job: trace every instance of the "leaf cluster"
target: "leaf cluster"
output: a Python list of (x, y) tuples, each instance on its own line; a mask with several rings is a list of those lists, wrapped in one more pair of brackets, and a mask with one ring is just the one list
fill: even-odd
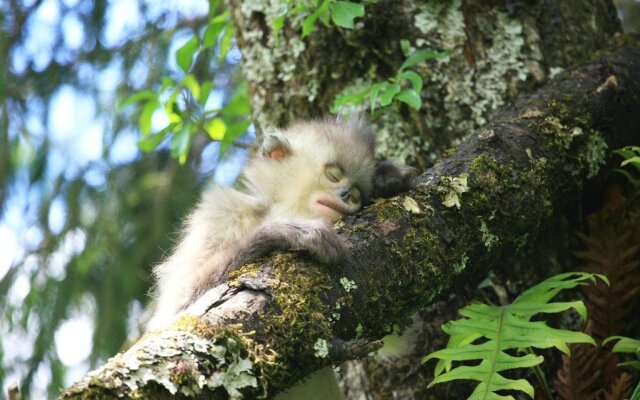
[[(204, 162), (183, 169), (170, 159), (164, 145), (144, 158), (129, 143), (140, 121), (135, 112), (114, 112), (114, 105), (140, 88), (156, 88), (157, 96), (140, 95), (127, 110), (141, 112), (145, 102), (155, 96), (160, 103), (159, 109), (146, 111), (148, 116), (162, 112), (175, 87), (178, 92), (171, 110), (189, 124), (197, 125), (206, 110), (197, 100), (209, 93), (209, 102), (218, 95), (224, 99), (226, 139), (232, 123), (243, 122), (248, 108), (239, 93), (230, 89), (236, 84), (232, 62), (222, 63), (218, 52), (233, 45), (230, 31), (223, 30), (222, 19), (211, 21), (224, 12), (189, 16), (169, 5), (157, 4), (163, 15), (144, 12), (144, 3), (132, 3), (140, 17), (133, 28), (127, 24), (116, 40), (104, 40), (114, 23), (111, 14), (114, 4), (102, 2), (2, 2), (6, 17), (0, 25), (0, 73), (0, 162), (0, 247), (8, 257), (0, 268), (0, 360), (0, 388), (18, 379), (24, 398), (55, 398), (61, 386), (68, 384), (69, 372), (100, 363), (124, 347), (127, 340), (135, 337), (144, 323), (143, 308), (149, 299), (150, 267), (157, 264), (171, 245), (185, 211), (192, 206), (203, 178), (195, 168), (205, 167), (202, 140), (192, 140), (191, 156)], [(91, 102), (90, 115), (74, 115), (65, 121), (70, 137), (60, 138), (60, 117), (56, 110), (61, 94)], [(168, 60), (176, 35), (190, 30), (199, 32), (197, 50), (185, 47), (172, 70)], [(70, 330), (79, 336), (94, 336), (90, 348), (64, 354), (67, 348), (60, 339), (68, 338)], [(67, 43), (67, 21), (76, 21), (85, 38), (80, 48)], [(222, 74), (210, 90), (203, 84), (213, 73)], [(161, 91), (161, 78), (177, 68), (176, 78), (163, 80), (167, 90)], [(83, 123), (91, 124), (94, 135), (80, 131)], [(211, 130), (221, 136), (221, 123), (212, 123)], [(88, 146), (88, 155), (75, 153), (80, 146)], [(43, 14), (52, 25), (38, 26)], [(186, 78), (182, 67), (186, 67), (194, 79)], [(204, 48), (215, 37), (215, 48)], [(188, 117), (187, 108), (196, 112)]]
[(624, 207), (621, 191), (609, 191), (607, 205), (601, 210), (587, 217), (589, 234), (577, 233), (584, 244), (584, 250), (575, 253), (584, 263), (581, 269), (593, 273), (605, 274), (609, 279), (610, 285), (599, 284), (586, 286), (582, 288), (589, 311), (589, 320), (584, 331), (599, 341), (604, 340), (600, 347), (578, 345), (571, 346), (572, 357), (562, 356), (562, 367), (558, 371), (554, 384), (560, 399), (601, 399), (614, 400), (626, 398), (631, 391), (630, 375), (616, 366), (618, 359), (608, 344), (611, 340), (610, 336), (624, 333), (637, 313), (637, 303), (640, 298), (640, 261), (637, 256), (640, 248), (637, 211)]
[[(435, 369), (435, 377), (429, 386), (448, 381), (465, 379), (477, 381), (478, 384), (469, 399), (514, 399), (510, 396), (497, 393), (504, 390), (521, 391), (534, 398), (534, 387), (525, 379), (511, 379), (504, 376), (503, 372), (515, 369), (535, 367), (543, 362), (543, 356), (533, 354), (532, 348), (543, 349), (556, 348), (566, 354), (570, 353), (568, 343), (583, 343), (596, 344), (588, 334), (550, 327), (543, 321), (532, 321), (532, 318), (540, 314), (554, 314), (574, 309), (582, 319), (586, 319), (587, 311), (582, 301), (558, 302), (550, 302), (558, 293), (599, 279), (607, 283), (606, 277), (597, 274), (581, 273), (566, 273), (554, 276), (525, 291), (511, 304), (503, 306), (495, 306), (479, 303), (472, 304), (463, 308), (460, 313), (464, 318), (446, 323), (441, 329), (450, 336), (447, 348), (428, 354), (423, 360), (438, 359)], [(452, 362), (465, 363), (454, 367)], [(474, 365), (468, 365), (470, 361), (480, 362)], [(525, 354), (514, 355), (514, 351)]]
[[(188, 41), (177, 50), (175, 56), (176, 63), (184, 74), (180, 79), (164, 76), (159, 90), (142, 90), (131, 95), (120, 104), (120, 110), (134, 104), (138, 105), (138, 125), (141, 135), (138, 145), (144, 152), (151, 152), (168, 139), (172, 157), (179, 160), (180, 164), (185, 164), (195, 136), (200, 133), (204, 133), (212, 140), (221, 142), (220, 154), (241, 135), (246, 132), (251, 123), (249, 99), (244, 85), (240, 85), (222, 108), (209, 108), (210, 97), (215, 90), (213, 79), (199, 80), (196, 61), (208, 59), (213, 50), (217, 50), (217, 64), (223, 64), (232, 45), (233, 33), (228, 10), (221, 10), (217, 1), (210, 1), (210, 17), (206, 26), (200, 33), (195, 32)], [(168, 123), (163, 127), (154, 131), (152, 121), (156, 113), (164, 114)]]
[[(616, 353), (622, 353), (633, 354), (637, 357), (635, 360), (624, 362), (617, 365), (622, 366), (627, 366), (635, 369), (640, 370), (640, 345), (640, 340), (622, 336), (612, 336), (604, 340), (603, 345), (611, 342), (616, 341), (615, 345), (613, 346), (612, 351)], [(630, 398), (630, 400), (640, 400), (640, 383), (639, 381)], [(627, 374), (622, 374), (619, 379), (630, 376)], [(627, 392), (624, 388), (619, 391), (623, 393)], [(623, 398), (621, 396), (617, 398)]]
[[(622, 336), (612, 336), (607, 338), (603, 341), (603, 345), (611, 342), (616, 341), (615, 345), (613, 346), (612, 351), (618, 353), (623, 353), (636, 354), (640, 357), (640, 340)], [(640, 370), (640, 360), (631, 360), (633, 361), (624, 362), (618, 365), (629, 366), (636, 369)]]
[(302, 23), (302, 39), (312, 33), (318, 20), (319, 20), (328, 28), (332, 23), (339, 27), (347, 29), (355, 29), (355, 19), (365, 15), (365, 4), (376, 2), (376, 0), (367, 1), (363, 4), (348, 1), (328, 0), (313, 0), (308, 2), (289, 0), (283, 12), (272, 21), (272, 31), (275, 38), (278, 39), (287, 18), (292, 15), (303, 14), (307, 14)]
[(620, 168), (615, 170), (627, 178), (630, 184), (635, 188), (640, 188), (640, 167), (640, 146), (627, 146), (612, 152), (620, 156), (624, 159), (619, 166), (623, 167), (627, 166), (631, 168), (626, 169)]
[(421, 94), (423, 86), (423, 79), (417, 72), (408, 69), (421, 62), (444, 57), (448, 55), (448, 52), (440, 52), (430, 49), (423, 49), (409, 54), (394, 76), (385, 81), (378, 82), (354, 93), (350, 93), (344, 94), (336, 98), (333, 105), (332, 112), (338, 112), (346, 106), (357, 106), (367, 102), (370, 106), (372, 113), (378, 106), (383, 107), (389, 106), (394, 99), (407, 104), (414, 109), (419, 110), (422, 105), (422, 101)]

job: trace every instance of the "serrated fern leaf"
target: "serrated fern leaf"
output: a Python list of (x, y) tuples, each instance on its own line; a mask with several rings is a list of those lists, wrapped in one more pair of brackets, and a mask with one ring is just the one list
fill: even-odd
[[(603, 345), (613, 341), (617, 340), (616, 344), (613, 346), (612, 351), (618, 353), (635, 353), (640, 357), (640, 340), (622, 336), (610, 336), (603, 341)], [(634, 368), (640, 370), (640, 361), (636, 360), (623, 362), (618, 364), (618, 366), (626, 366)]]
[[(463, 308), (460, 313), (464, 318), (446, 323), (441, 327), (450, 337), (447, 348), (432, 353), (424, 358), (423, 362), (433, 359), (439, 360), (435, 370), (435, 377), (429, 386), (448, 381), (464, 379), (480, 382), (468, 399), (512, 399), (514, 397), (495, 393), (502, 390), (521, 391), (533, 398), (535, 389), (524, 379), (512, 380), (499, 373), (511, 369), (533, 367), (543, 362), (543, 357), (529, 354), (515, 356), (506, 352), (522, 349), (533, 348), (545, 349), (554, 347), (566, 354), (570, 353), (568, 343), (586, 343), (595, 344), (594, 340), (585, 333), (553, 328), (542, 321), (529, 321), (534, 315), (558, 313), (573, 309), (585, 320), (587, 315), (585, 305), (580, 301), (548, 303), (550, 300), (562, 290), (573, 288), (599, 278), (606, 282), (606, 278), (596, 274), (578, 273), (568, 273), (554, 276), (522, 293), (512, 304), (504, 306), (492, 306), (480, 303), (473, 303)], [(479, 361), (478, 365), (462, 365), (452, 368), (454, 362), (469, 362)], [(476, 343), (480, 338), (484, 342)]]
[(599, 274), (583, 273), (571, 272), (556, 275), (524, 291), (513, 303), (535, 303), (542, 304), (546, 303), (561, 291), (574, 288), (577, 286), (586, 284), (590, 282), (595, 283), (598, 278), (609, 285), (609, 282), (606, 276)]

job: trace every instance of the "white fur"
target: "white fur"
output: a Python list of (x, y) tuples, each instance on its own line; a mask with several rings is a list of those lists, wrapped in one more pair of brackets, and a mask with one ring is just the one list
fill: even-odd
[[(157, 282), (155, 291), (156, 311), (148, 325), (148, 329), (157, 329), (169, 324), (177, 313), (189, 304), (202, 285), (220, 283), (226, 267), (243, 240), (266, 224), (271, 224), (294, 217), (314, 219), (326, 217), (319, 213), (316, 201), (320, 196), (334, 196), (338, 183), (328, 181), (323, 171), (327, 163), (339, 163), (345, 172), (345, 181), (338, 184), (358, 185), (365, 198), (371, 194), (374, 168), (373, 141), (369, 128), (362, 120), (329, 121), (300, 123), (276, 134), (285, 136), (291, 148), (291, 154), (283, 159), (271, 159), (258, 154), (250, 162), (244, 172), (244, 190), (215, 187), (205, 192), (196, 208), (187, 219), (183, 234), (172, 255), (154, 269)], [(355, 212), (360, 206), (351, 206), (348, 211)]]

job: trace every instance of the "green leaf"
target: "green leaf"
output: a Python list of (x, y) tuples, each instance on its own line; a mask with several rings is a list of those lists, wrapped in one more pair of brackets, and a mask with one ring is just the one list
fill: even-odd
[(225, 121), (220, 118), (215, 118), (206, 122), (204, 127), (209, 136), (213, 140), (219, 141), (224, 138), (227, 128)]
[(617, 342), (612, 349), (613, 352), (626, 353), (638, 353), (640, 356), (640, 340), (622, 336), (610, 336), (603, 341), (603, 345), (615, 340), (617, 340)]
[(205, 106), (208, 99), (211, 91), (213, 88), (213, 82), (211, 81), (205, 81), (201, 86), (200, 91), (200, 95), (198, 100), (201, 106)]
[[(613, 346), (612, 351), (619, 353), (635, 353), (637, 358), (640, 354), (640, 340), (622, 336), (610, 336), (603, 341), (603, 345), (604, 345), (612, 341), (617, 340), (617, 343)], [(640, 370), (640, 360), (632, 360), (624, 362), (618, 364), (618, 366), (625, 366), (633, 368)]]
[(432, 59), (439, 58), (443, 57), (448, 55), (448, 52), (438, 52), (431, 49), (424, 49), (414, 53), (408, 57), (400, 67), (400, 71), (413, 66), (420, 62)]
[(225, 28), (224, 33), (220, 42), (220, 60), (224, 60), (232, 44), (233, 32), (230, 25), (227, 25), (226, 30)]
[(334, 1), (330, 6), (332, 20), (336, 25), (344, 28), (353, 29), (354, 27), (354, 20), (355, 18), (364, 16), (364, 5), (345, 1)]
[[(468, 399), (481, 399), (502, 398), (500, 397), (494, 397), (496, 391), (505, 390), (515, 390), (525, 392), (530, 398), (534, 398), (534, 388), (526, 380), (522, 379), (514, 380), (506, 378), (496, 372), (491, 378), (491, 380), (487, 380), (486, 374), (481, 371), (488, 370), (490, 362), (484, 359), (478, 366), (461, 366), (451, 371), (434, 378), (434, 380), (427, 386), (430, 387), (439, 383), (455, 380), (464, 379), (479, 381), (480, 383)], [(542, 356), (531, 361), (522, 363), (523, 367), (529, 367), (542, 363)]]
[(621, 164), (621, 166), (624, 166), (630, 164), (637, 165), (635, 166), (640, 165), (640, 156), (634, 156), (624, 160)]
[(146, 152), (150, 152), (154, 150), (166, 137), (169, 132), (173, 130), (176, 126), (175, 124), (171, 124), (166, 127), (157, 133), (150, 135), (145, 136), (138, 141), (138, 146), (142, 151)]
[(164, 106), (165, 113), (167, 117), (171, 123), (178, 123), (182, 121), (182, 117), (179, 109), (176, 103), (177, 97), (180, 91), (176, 90), (169, 96)]
[(178, 159), (180, 165), (184, 165), (187, 159), (190, 147), (192, 134), (191, 133), (192, 126), (186, 126), (180, 130), (174, 133), (171, 139), (170, 145), (171, 153), (173, 157)]
[(640, 370), (640, 360), (632, 360), (630, 361), (626, 361), (618, 364), (616, 365), (621, 366), (633, 368), (639, 370)]
[(329, 27), (330, 25), (331, 18), (330, 7), (329, 7), (331, 3), (330, 0), (323, 0), (320, 6), (319, 7), (319, 18), (325, 27)]
[(422, 105), (422, 101), (419, 94), (415, 90), (411, 89), (404, 89), (395, 97), (399, 100), (407, 104), (418, 111)]
[(251, 113), (250, 107), (249, 100), (245, 92), (234, 97), (222, 108), (221, 113), (226, 117), (234, 117), (247, 116)]
[[(473, 342), (481, 337), (481, 335), (477, 333), (471, 333), (469, 334), (455, 334), (451, 335), (448, 341), (447, 348), (451, 348), (462, 347)], [(452, 365), (451, 360), (440, 359), (436, 366), (434, 375), (436, 376), (441, 374), (443, 371), (447, 371), (451, 370)], [(425, 357), (422, 362), (426, 362)]]
[[(25, 161), (29, 163), (29, 182), (32, 184), (36, 182), (41, 180), (45, 173), (49, 154), (47, 146), (42, 146), (37, 148), (35, 154), (28, 152), (33, 155), (30, 161)], [(21, 158), (27, 158), (26, 156)], [(21, 144), (23, 142), (18, 142)]]
[(353, 93), (345, 94), (338, 97), (334, 100), (334, 103), (332, 108), (332, 112), (337, 112), (341, 109), (348, 104), (352, 104), (357, 105), (362, 104), (365, 98), (368, 94), (371, 88), (367, 88), (360, 91)]
[(241, 122), (230, 123), (227, 125), (227, 129), (228, 137), (232, 140), (234, 140), (241, 135), (245, 133), (252, 122), (251, 120), (239, 121)]
[(182, 83), (185, 87), (189, 89), (195, 99), (200, 99), (201, 91), (200, 85), (199, 84), (194, 75), (190, 74), (189, 74), (183, 79)]
[(176, 85), (175, 81), (171, 78), (166, 76), (162, 78), (161, 85), (161, 91), (164, 91), (171, 87), (172, 88), (174, 88)]
[(617, 154), (621, 156), (626, 159), (636, 156), (640, 155), (640, 147), (636, 146), (625, 146), (625, 147), (613, 151), (614, 154)]
[(628, 164), (640, 164), (640, 156), (635, 155), (635, 156), (628, 157), (628, 158), (621, 162), (620, 166), (624, 166)]
[[(601, 275), (582, 273), (570, 273), (554, 276), (527, 290), (514, 303), (503, 306), (492, 306), (481, 303), (473, 303), (460, 310), (463, 319), (448, 322), (442, 327), (443, 331), (451, 336), (446, 348), (432, 353), (423, 358), (423, 362), (433, 359), (438, 359), (434, 379), (429, 385), (456, 380), (475, 380), (478, 384), (469, 399), (513, 399), (513, 397), (497, 394), (503, 390), (513, 390), (523, 392), (531, 398), (535, 397), (533, 387), (524, 379), (515, 380), (507, 378), (500, 372), (520, 368), (530, 368), (543, 363), (543, 358), (534, 354), (512, 355), (508, 351), (532, 348), (545, 349), (554, 347), (569, 355), (569, 343), (586, 343), (595, 344), (594, 339), (584, 333), (549, 327), (544, 321), (531, 321), (531, 318), (539, 314), (559, 313), (574, 308), (582, 317), (586, 319), (586, 309), (581, 301), (547, 303), (560, 291), (600, 279), (606, 281)], [(454, 367), (453, 362), (466, 364)], [(473, 365), (467, 365), (475, 361), (479, 362)]]
[(533, 287), (526, 290), (515, 299), (513, 303), (546, 303), (558, 293), (563, 290), (571, 289), (578, 286), (587, 284), (589, 280), (594, 283), (597, 277), (609, 286), (609, 281), (605, 276), (600, 274), (576, 273), (571, 272), (556, 275), (548, 279)]
[(302, 38), (304, 38), (310, 34), (313, 30), (316, 22), (318, 18), (322, 19), (323, 21), (328, 18), (329, 12), (329, 7), (330, 3), (329, 0), (323, 0), (319, 7), (311, 14), (304, 19), (303, 23), (302, 34)]
[(209, 16), (212, 17), (215, 15), (215, 11), (216, 12), (219, 5), (219, 0), (209, 0)]
[[(630, 398), (630, 400), (640, 400), (640, 382), (639, 382), (635, 389)], [(639, 367), (638, 369), (640, 369)]]
[(233, 123), (227, 124), (227, 131), (224, 138), (221, 142), (220, 149), (220, 155), (224, 154), (229, 145), (231, 145), (235, 140), (238, 137), (245, 133), (252, 122), (251, 120), (246, 120), (248, 121), (244, 121)]
[(386, 82), (380, 82), (373, 85), (368, 92), (367, 96), (368, 95), (372, 113), (375, 110), (378, 97), (381, 91), (383, 91), (391, 84), (389, 83), (385, 81)]
[(419, 94), (422, 90), (423, 86), (423, 80), (421, 76), (417, 73), (413, 71), (404, 71), (397, 75), (397, 78), (399, 81), (406, 80), (410, 81), (414, 90)]
[(203, 47), (209, 48), (215, 46), (218, 38), (223, 29), (229, 26), (229, 14), (227, 10), (225, 12), (211, 19), (204, 33), (203, 38)]
[(286, 12), (281, 15), (273, 19), (272, 24), (272, 33), (275, 39), (277, 40), (279, 39), (279, 35), (283, 28), (286, 17)]
[(149, 100), (158, 98), (156, 92), (148, 90), (140, 91), (133, 94), (127, 97), (119, 104), (118, 109), (122, 110), (127, 107), (138, 102), (143, 101)]
[(399, 84), (398, 83), (394, 83), (386, 86), (380, 98), (380, 102), (382, 106), (386, 106), (390, 104), (394, 96), (400, 92), (401, 88)]
[(143, 136), (148, 135), (151, 130), (151, 126), (152, 118), (153, 114), (160, 105), (159, 101), (155, 99), (152, 99), (145, 104), (142, 110), (141, 114), (139, 118), (139, 128)]
[(632, 176), (628, 171), (616, 168), (616, 169), (613, 170), (621, 174), (626, 177), (629, 181), (631, 185), (635, 187), (640, 186), (640, 179), (637, 179)]
[(310, 34), (313, 30), (315, 26), (315, 23), (317, 19), (317, 15), (313, 14), (311, 14), (304, 19), (302, 26), (302, 38), (304, 38)]
[(534, 314), (543, 313), (556, 313), (573, 309), (580, 315), (582, 321), (586, 321), (587, 317), (587, 309), (582, 301), (574, 301), (572, 302), (562, 302), (548, 303), (540, 307), (533, 307), (529, 304), (514, 303), (510, 305), (510, 310), (522, 317), (530, 317)]
[(400, 40), (400, 47), (405, 57), (408, 56), (410, 48), (410, 41), (405, 39), (401, 39), (403, 40)]
[(640, 172), (640, 147), (634, 146), (627, 146), (620, 149), (614, 150), (613, 153), (619, 155), (624, 159), (621, 163), (621, 166), (631, 165), (635, 170), (634, 174), (626, 170), (622, 169), (616, 169), (617, 172), (623, 174), (629, 181), (632, 186), (636, 188), (640, 185), (640, 179), (638, 179), (634, 176)]
[(176, 61), (180, 68), (186, 73), (191, 66), (193, 60), (193, 56), (195, 52), (199, 46), (199, 39), (195, 35), (180, 48), (176, 51)]

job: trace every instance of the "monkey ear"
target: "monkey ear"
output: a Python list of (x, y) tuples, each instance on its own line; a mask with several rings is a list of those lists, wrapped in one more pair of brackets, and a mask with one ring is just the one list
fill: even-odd
[(411, 187), (411, 183), (413, 179), (417, 174), (417, 170), (412, 167), (397, 164), (391, 161), (386, 160), (378, 163), (376, 166), (373, 178), (373, 197), (390, 197), (407, 190)]
[(267, 134), (263, 139), (260, 149), (262, 155), (266, 158), (277, 160), (283, 159), (289, 156), (292, 152), (290, 143), (285, 137), (276, 133), (277, 134)]

